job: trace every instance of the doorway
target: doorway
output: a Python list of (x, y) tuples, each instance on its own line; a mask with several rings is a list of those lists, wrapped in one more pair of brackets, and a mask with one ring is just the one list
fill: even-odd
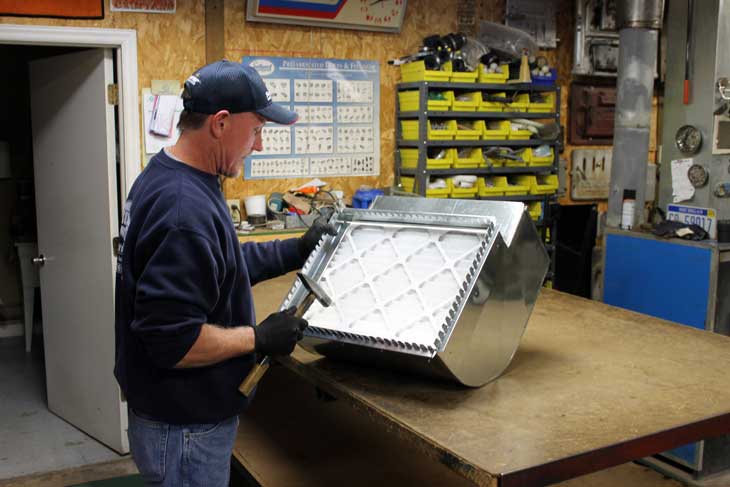
[[(0, 461), (4, 466), (0, 478), (10, 478), (29, 474), (97, 463), (119, 458), (119, 453), (126, 453), (126, 409), (117, 392), (117, 410), (111, 408), (112, 420), (116, 420), (117, 434), (111, 440), (94, 430), (94, 423), (109, 423), (104, 415), (78, 415), (79, 410), (95, 410), (96, 393), (89, 395), (85, 389), (87, 382), (93, 385), (95, 372), (88, 362), (79, 364), (84, 375), (80, 376), (77, 370), (65, 370), (70, 357), (93, 355), (89, 342), (83, 343), (73, 340), (62, 347), (68, 357), (51, 354), (50, 380), (46, 384), (49, 351), (59, 348), (57, 339), (50, 345), (39, 335), (35, 335), (30, 353), (26, 353), (22, 337), (2, 339), (0, 343), (0, 398)], [(114, 203), (106, 205), (114, 212), (109, 228), (116, 226), (118, 217), (117, 202), (123, 200), (139, 170), (139, 150), (136, 65), (136, 35), (134, 31), (16, 26), (0, 25), (0, 59), (18, 69), (8, 69), (15, 75), (3, 89), (3, 106), (12, 108), (12, 112), (2, 121), (7, 125), (6, 136), (12, 140), (13, 179), (2, 182), (3, 199), (14, 203), (2, 206), (1, 213), (8, 209), (15, 216), (1, 219), (0, 224), (13, 223), (13, 228), (0, 228), (0, 235), (32, 239), (34, 225), (41, 231), (48, 226), (49, 206), (45, 206), (40, 219), (35, 214), (33, 193), (40, 187), (48, 194), (49, 182), (45, 170), (39, 175), (37, 166), (34, 172), (33, 159), (38, 157), (38, 141), (30, 135), (31, 83), (28, 66), (40, 59), (58, 59), (79, 54), (105, 51), (104, 46), (114, 48), (106, 51), (107, 68), (116, 60), (116, 69), (107, 70), (118, 74), (120, 98), (116, 114), (117, 136), (111, 135), (109, 177), (101, 185), (99, 174), (82, 172), (91, 186), (102, 186), (107, 198)], [(68, 390), (76, 401), (81, 391), (85, 396), (80, 404), (57, 402), (53, 414), (49, 409), (51, 396), (64, 395)], [(49, 301), (59, 301), (55, 293), (41, 292), (35, 303), (37, 320)], [(19, 278), (17, 271), (0, 276), (0, 290)], [(59, 202), (58, 207), (50, 207), (60, 220), (72, 211)], [(64, 186), (63, 173), (55, 172), (49, 187)], [(100, 345), (113, 355), (113, 333)], [(113, 312), (105, 312), (98, 322), (113, 325)], [(98, 257), (86, 267), (93, 269), (100, 267)], [(102, 440), (108, 447), (86, 435), (84, 431)], [(83, 274), (71, 277), (69, 283), (87, 276)], [(51, 99), (35, 96), (47, 105)], [(99, 303), (89, 303), (90, 308)], [(80, 177), (71, 173), (68, 177)]]

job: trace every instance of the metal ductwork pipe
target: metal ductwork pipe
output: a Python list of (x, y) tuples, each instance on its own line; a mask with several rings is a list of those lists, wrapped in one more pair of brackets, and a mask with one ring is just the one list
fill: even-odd
[(664, 0), (618, 0), (617, 5), (617, 23), (620, 30), (619, 61), (615, 115), (613, 154), (607, 225), (613, 227), (620, 227), (625, 189), (635, 191), (636, 201), (632, 227), (644, 222), (644, 203), (646, 199), (646, 178), (654, 81), (657, 63), (658, 31), (662, 23)]

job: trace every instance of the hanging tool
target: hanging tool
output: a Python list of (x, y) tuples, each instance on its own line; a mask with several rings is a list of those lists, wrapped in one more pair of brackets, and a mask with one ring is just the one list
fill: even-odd
[[(331, 299), (327, 294), (314, 280), (298, 271), (297, 276), (308, 293), (294, 311), (294, 317), (301, 318), (313, 303), (316, 299), (323, 307), (327, 307), (331, 305)], [(248, 397), (270, 366), (271, 356), (265, 356), (261, 361), (254, 366), (239, 387), (239, 391)]]
[(684, 82), (684, 96), (683, 101), (685, 105), (689, 105), (690, 91), (690, 68), (692, 36), (694, 4), (694, 0), (688, 0), (687, 26), (686, 33), (685, 71)]

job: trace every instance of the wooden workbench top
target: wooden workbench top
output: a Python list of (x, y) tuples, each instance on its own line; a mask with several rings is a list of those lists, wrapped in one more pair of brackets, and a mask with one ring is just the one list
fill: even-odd
[[(334, 396), (346, 400), (394, 433), (412, 441), (420, 450), (480, 485), (535, 483), (560, 480), (615, 465), (705, 437), (716, 436), (730, 430), (730, 339), (550, 290), (542, 290), (515, 358), (505, 373), (496, 381), (477, 389), (330, 360), (299, 350), (281, 363)], [(254, 287), (255, 299), (260, 320), (278, 307), (295, 276), (290, 274)]]

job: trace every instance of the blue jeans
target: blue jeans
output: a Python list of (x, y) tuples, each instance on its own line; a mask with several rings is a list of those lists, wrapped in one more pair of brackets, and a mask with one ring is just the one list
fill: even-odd
[(164, 487), (228, 487), (229, 481), (231, 456), (239, 422), (238, 417), (233, 417), (216, 424), (197, 424), (177, 425), (160, 422), (141, 417), (129, 408), (128, 438), (133, 459), (143, 479), (148, 486)]

